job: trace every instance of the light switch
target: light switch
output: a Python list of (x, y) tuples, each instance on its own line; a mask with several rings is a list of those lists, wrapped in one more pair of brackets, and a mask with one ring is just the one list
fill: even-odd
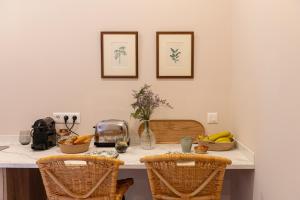
[(217, 124), (218, 122), (218, 113), (216, 112), (212, 113), (207, 113), (207, 123), (210, 124)]

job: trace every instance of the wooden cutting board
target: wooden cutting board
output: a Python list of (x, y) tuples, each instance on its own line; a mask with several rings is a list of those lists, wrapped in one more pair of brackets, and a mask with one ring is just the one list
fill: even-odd
[[(154, 134), (156, 138), (156, 143), (161, 144), (169, 144), (180, 143), (180, 139), (185, 136), (190, 136), (194, 138), (194, 142), (198, 141), (197, 140), (197, 136), (199, 135), (203, 135), (205, 134), (205, 130), (203, 125), (199, 122), (194, 120), (150, 120), (150, 127)], [(144, 124), (142, 123), (141, 122), (138, 132), (140, 136), (141, 134), (144, 129)]]

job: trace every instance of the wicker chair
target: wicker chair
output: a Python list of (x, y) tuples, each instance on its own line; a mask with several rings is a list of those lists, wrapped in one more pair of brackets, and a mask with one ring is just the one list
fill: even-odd
[(165, 155), (148, 156), (141, 159), (141, 162), (144, 162), (146, 166), (152, 194), (153, 200), (220, 200), (226, 165), (231, 164), (231, 161), (225, 158), (204, 155), (190, 154), (163, 154)]
[(116, 159), (102, 157), (83, 155), (63, 155), (61, 156), (53, 156), (42, 158), (37, 161), (40, 170), (47, 195), (49, 200), (77, 200), (81, 199), (90, 200), (118, 200), (125, 199), (124, 194), (133, 183), (133, 179), (132, 178), (117, 181), (119, 167), (124, 162)]

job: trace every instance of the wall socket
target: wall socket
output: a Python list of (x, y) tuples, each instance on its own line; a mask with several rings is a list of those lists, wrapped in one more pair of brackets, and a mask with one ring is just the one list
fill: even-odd
[(80, 113), (78, 112), (56, 112), (54, 113), (53, 114), (53, 119), (54, 119), (56, 123), (60, 124), (64, 124), (65, 123), (64, 120), (64, 116), (67, 115), (69, 119), (68, 119), (67, 123), (70, 124), (74, 123), (73, 122), (72, 116), (73, 118), (73, 116), (77, 116), (77, 119), (75, 123), (78, 124), (80, 123)]
[(216, 112), (212, 113), (207, 113), (207, 123), (210, 124), (217, 124), (218, 122), (218, 113)]

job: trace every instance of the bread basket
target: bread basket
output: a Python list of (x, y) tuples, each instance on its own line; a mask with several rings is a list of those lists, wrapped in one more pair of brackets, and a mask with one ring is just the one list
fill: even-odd
[[(91, 143), (91, 140), (92, 136), (78, 136), (82, 138), (81, 139), (80, 143), (76, 143), (76, 141), (71, 143), (65, 143), (65, 140), (60, 140), (62, 141), (58, 142), (60, 150), (64, 153), (71, 154), (82, 153), (88, 151)], [(79, 138), (77, 137), (75, 136), (75, 138)]]
[(89, 142), (81, 144), (75, 144), (77, 145), (71, 144), (61, 144), (60, 142), (59, 146), (62, 153), (70, 154), (74, 154), (81, 153), (85, 152), (89, 150), (90, 142), (89, 140)]

